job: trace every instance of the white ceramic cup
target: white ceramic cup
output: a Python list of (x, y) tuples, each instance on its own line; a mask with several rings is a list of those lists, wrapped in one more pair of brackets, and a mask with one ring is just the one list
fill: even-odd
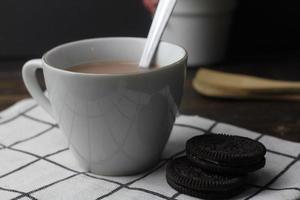
[(188, 65), (192, 67), (198, 67), (202, 65), (210, 64), (218, 62), (225, 56), (230, 27), (232, 20), (232, 16), (237, 4), (236, 0), (177, 0), (177, 4), (174, 10), (163, 36), (163, 40), (183, 46), (189, 54)]
[[(58, 123), (69, 143), (70, 148), (84, 169), (97, 174), (106, 175), (127, 175), (141, 172), (153, 166), (159, 161), (161, 153), (169, 137), (182, 96), (187, 58), (186, 50), (173, 44), (162, 42), (159, 47), (154, 62), (161, 67), (149, 71), (135, 74), (91, 74), (72, 72), (63, 69), (80, 64), (101, 61), (130, 61), (138, 63), (145, 43), (145, 39), (139, 38), (100, 38), (79, 41), (65, 44), (57, 47), (45, 53), (42, 59), (29, 60), (23, 67), (23, 77), (26, 87), (34, 98)], [(45, 96), (38, 84), (35, 74), (37, 69), (42, 69), (44, 74), (48, 97)]]

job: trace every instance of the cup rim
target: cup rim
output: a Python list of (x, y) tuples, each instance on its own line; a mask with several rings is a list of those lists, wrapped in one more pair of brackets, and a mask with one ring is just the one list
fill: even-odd
[(44, 53), (41, 60), (42, 60), (43, 66), (45, 66), (49, 68), (54, 71), (70, 75), (90, 76), (91, 77), (112, 77), (133, 76), (138, 76), (147, 74), (151, 74), (157, 72), (167, 70), (176, 66), (180, 63), (184, 62), (184, 60), (187, 60), (188, 55), (187, 50), (183, 47), (179, 45), (164, 41), (161, 41), (162, 44), (166, 44), (171, 45), (177, 48), (179, 48), (184, 51), (184, 56), (178, 60), (167, 65), (164, 65), (161, 67), (146, 71), (136, 73), (132, 73), (110, 74), (99, 74), (87, 73), (75, 72), (69, 71), (55, 67), (47, 63), (45, 58), (48, 54), (61, 48), (80, 43), (83, 43), (98, 40), (133, 40), (137, 41), (138, 40), (142, 41), (143, 39), (144, 41), (148, 38), (134, 37), (101, 37), (99, 38), (91, 38), (74, 41), (65, 43), (57, 46), (49, 50)]

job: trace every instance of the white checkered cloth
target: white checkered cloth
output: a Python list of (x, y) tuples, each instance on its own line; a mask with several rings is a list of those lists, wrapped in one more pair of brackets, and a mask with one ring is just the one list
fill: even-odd
[(189, 138), (206, 133), (217, 133), (221, 132), (249, 137), (260, 141), (267, 147), (266, 162), (265, 168), (250, 175), (246, 192), (233, 199), (284, 200), (300, 199), (300, 164), (299, 160), (300, 144), (283, 140), (211, 120), (195, 116), (180, 116), (177, 120), (168, 143), (163, 153), (163, 159), (156, 167), (142, 174), (125, 177), (113, 177), (99, 176), (85, 172), (79, 166), (69, 150), (65, 139), (52, 118), (38, 106), (34, 100), (28, 99), (20, 102), (0, 113), (0, 200), (13, 199), (31, 199), (54, 200), (58, 199), (69, 200), (88, 200), (97, 199), (130, 200), (134, 199), (139, 200), (161, 200), (165, 199), (172, 200), (191, 200), (196, 198), (178, 193), (167, 184), (165, 177), (165, 169), (166, 163), (171, 157), (182, 155), (185, 147), (185, 143)]

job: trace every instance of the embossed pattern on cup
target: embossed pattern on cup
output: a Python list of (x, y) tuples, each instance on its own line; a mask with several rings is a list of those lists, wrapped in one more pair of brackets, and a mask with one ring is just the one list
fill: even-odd
[[(42, 60), (42, 64), (51, 107), (50, 112), (57, 122), (68, 141), (71, 149), (78, 160), (85, 169), (94, 173), (105, 175), (126, 175), (140, 172), (154, 165), (159, 161), (161, 153), (169, 137), (181, 99), (184, 81), (187, 58), (186, 53), (183, 49), (175, 45), (162, 42), (157, 53), (156, 62), (161, 68), (138, 74), (116, 75), (86, 74), (70, 72), (62, 69), (77, 64), (99, 60), (123, 60), (138, 61), (142, 51), (145, 40), (138, 38), (104, 38), (79, 41), (57, 47), (45, 54)], [(26, 86), (31, 90), (30, 83)]]

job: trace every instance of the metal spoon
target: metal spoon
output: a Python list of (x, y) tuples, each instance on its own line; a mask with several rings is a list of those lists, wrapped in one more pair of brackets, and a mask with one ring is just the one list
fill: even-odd
[(147, 39), (143, 52), (142, 56), (140, 60), (139, 67), (145, 68), (149, 68), (155, 52), (158, 46), (160, 40), (168, 22), (176, 3), (176, 0), (160, 0), (153, 20)]

